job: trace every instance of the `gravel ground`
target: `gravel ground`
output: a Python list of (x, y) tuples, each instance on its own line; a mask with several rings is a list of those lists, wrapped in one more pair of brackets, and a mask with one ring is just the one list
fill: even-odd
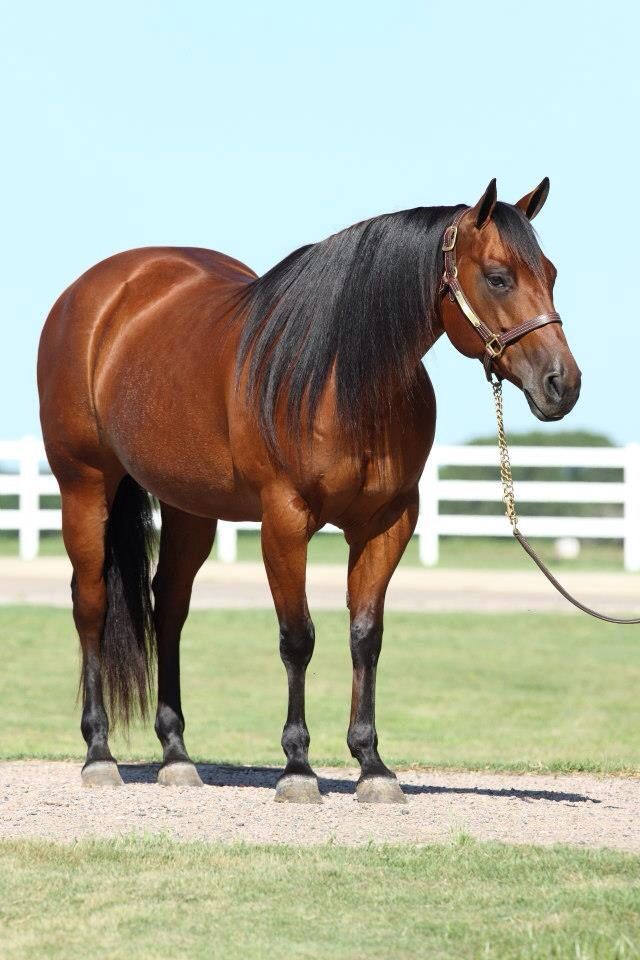
[(204, 788), (160, 787), (156, 783), (157, 764), (120, 764), (124, 787), (91, 789), (81, 787), (79, 763), (34, 761), (0, 762), (0, 838), (42, 838), (66, 842), (82, 838), (161, 833), (179, 840), (272, 843), (319, 844), (330, 842), (353, 845), (388, 842), (425, 843), (448, 840), (462, 830), (478, 839), (540, 844), (565, 843), (640, 852), (640, 780), (581, 776), (522, 776), (465, 772), (404, 771), (398, 775), (408, 799), (407, 805), (377, 806), (359, 804), (354, 797), (355, 770), (318, 768), (324, 804), (308, 806), (273, 803), (273, 790), (279, 769), (199, 765)]

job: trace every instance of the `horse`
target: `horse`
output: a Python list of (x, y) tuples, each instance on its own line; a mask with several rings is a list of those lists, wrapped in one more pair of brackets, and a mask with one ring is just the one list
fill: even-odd
[[(488, 360), (491, 374), (507, 379), (523, 391), (536, 418), (556, 421), (572, 410), (580, 391), (580, 373), (552, 305), (556, 269), (543, 253), (530, 223), (547, 200), (548, 178), (514, 205), (498, 201), (494, 179), (474, 206), (423, 207), (377, 216), (295, 251), (262, 276), (228, 255), (201, 248), (151, 247), (122, 252), (91, 267), (58, 298), (46, 321), (39, 346), (38, 379), (42, 428), (47, 457), (60, 486), (63, 540), (71, 562), (73, 616), (81, 646), (82, 734), (87, 746), (81, 781), (90, 787), (123, 782), (109, 747), (109, 719), (126, 723), (134, 712), (147, 716), (157, 664), (155, 728), (164, 756), (157, 780), (164, 785), (201, 785), (185, 745), (180, 686), (179, 646), (195, 575), (212, 550), (218, 519), (260, 521), (262, 553), (279, 625), (279, 649), (288, 681), (288, 706), (281, 743), (287, 761), (274, 793), (277, 801), (320, 802), (319, 784), (309, 761), (310, 736), (305, 719), (305, 673), (314, 651), (315, 635), (304, 589), (308, 541), (326, 523), (341, 528), (349, 547), (347, 586), (353, 680), (347, 743), (361, 770), (355, 793), (361, 802), (399, 802), (405, 799), (396, 777), (380, 757), (375, 720), (376, 669), (381, 650), (385, 593), (419, 518), (418, 483), (433, 442), (436, 418), (434, 390), (421, 360), (443, 333), (464, 356)], [(442, 272), (454, 220), (456, 252), (455, 279), (476, 316), (485, 317), (493, 348), (452, 293), (454, 270)], [(152, 497), (160, 504), (161, 529), (154, 573)], [(517, 333), (504, 351), (494, 346), (511, 331)], [(543, 321), (521, 324), (530, 313), (548, 318)]]

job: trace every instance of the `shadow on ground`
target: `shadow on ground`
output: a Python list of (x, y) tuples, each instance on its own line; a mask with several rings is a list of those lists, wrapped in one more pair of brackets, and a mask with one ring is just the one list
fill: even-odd
[[(405, 795), (449, 794), (454, 795), (467, 794), (497, 798), (518, 799), (526, 802), (538, 800), (567, 803), (601, 803), (598, 799), (582, 794), (559, 791), (510, 788), (496, 788), (463, 786), (459, 787), (438, 785), (405, 783), (400, 771), (399, 780)], [(273, 790), (282, 772), (282, 768), (266, 767), (252, 767), (207, 763), (196, 764), (201, 780), (206, 786), (263, 788)], [(125, 784), (155, 783), (160, 768), (159, 764), (127, 763), (118, 765)], [(320, 793), (355, 794), (355, 780), (347, 778), (327, 777), (319, 776)]]

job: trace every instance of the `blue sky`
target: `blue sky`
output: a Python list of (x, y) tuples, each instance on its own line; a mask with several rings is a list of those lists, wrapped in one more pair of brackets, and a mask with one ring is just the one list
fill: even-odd
[[(584, 377), (580, 403), (562, 426), (602, 429), (621, 442), (640, 439), (637, 408), (639, 198), (638, 193), (638, 6), (630, 2), (402, 2), (245, 3), (185, 2), (0, 2), (1, 180), (0, 276), (4, 349), (0, 385), (0, 439), (38, 431), (34, 362), (40, 328), (55, 297), (89, 265), (119, 250), (153, 243), (200, 245), (226, 251), (261, 272), (291, 250), (370, 215), (418, 205), (475, 201), (493, 175), (497, 176), (500, 198), (513, 202), (549, 174), (552, 184), (550, 200), (536, 222), (544, 248), (559, 268), (556, 303)], [(460, 357), (443, 339), (426, 360), (439, 397), (438, 441), (454, 442), (493, 431), (492, 401), (479, 364)], [(508, 387), (507, 420), (511, 430), (538, 426), (518, 391)]]

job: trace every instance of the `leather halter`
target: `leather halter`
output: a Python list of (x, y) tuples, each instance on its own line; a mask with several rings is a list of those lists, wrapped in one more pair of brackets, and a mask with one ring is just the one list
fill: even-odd
[(480, 358), (483, 363), (487, 378), (490, 382), (493, 374), (502, 380), (501, 375), (493, 367), (493, 362), (500, 357), (505, 348), (534, 330), (551, 323), (562, 323), (560, 315), (554, 311), (540, 315), (523, 322), (508, 330), (496, 334), (485, 324), (475, 312), (466, 297), (459, 282), (456, 259), (456, 244), (459, 224), (470, 208), (463, 208), (456, 215), (450, 226), (445, 230), (442, 246), (444, 257), (444, 270), (441, 286), (441, 292), (447, 291), (452, 302), (457, 302), (461, 310), (484, 343), (485, 351), (484, 356)]

